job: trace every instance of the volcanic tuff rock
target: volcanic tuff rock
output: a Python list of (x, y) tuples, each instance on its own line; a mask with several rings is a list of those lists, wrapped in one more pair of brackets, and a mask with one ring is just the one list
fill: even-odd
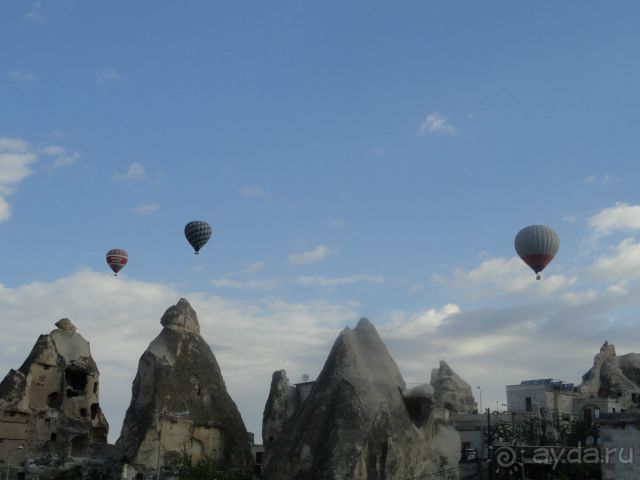
[(461, 414), (473, 413), (477, 409), (471, 388), (445, 361), (441, 360), (438, 369), (433, 369), (431, 373), (431, 379), (430, 383), (434, 390), (434, 400), (436, 405), (444, 407), (454, 413)]
[[(277, 421), (267, 417), (272, 411), (279, 415), (284, 422), (270, 432), (282, 431), (271, 443), (266, 442), (264, 478), (268, 480), (294, 480), (347, 479), (387, 480), (412, 478), (446, 469), (443, 464), (457, 465), (459, 457), (459, 437), (455, 430), (429, 414), (423, 421), (411, 416), (403, 395), (405, 383), (398, 369), (374, 327), (367, 319), (361, 319), (355, 329), (346, 328), (339, 335), (318, 378), (309, 395), (289, 417), (288, 405), (294, 404), (292, 391), (283, 380), (281, 371), (275, 373), (265, 414), (264, 425), (277, 425)], [(424, 394), (430, 388), (415, 392), (415, 399), (427, 401)], [(438, 478), (458, 478), (454, 470)]]
[(120, 437), (116, 445), (121, 450), (125, 465), (125, 478), (135, 478), (135, 474), (155, 471), (160, 437), (163, 464), (179, 460), (184, 451), (197, 461), (205, 455), (217, 458), (244, 471), (250, 469), (251, 461), (247, 432), (237, 408), (227, 391), (219, 366), (208, 344), (200, 335), (200, 328), (196, 313), (186, 299), (180, 299), (178, 303), (167, 310), (160, 321), (164, 327), (140, 358), (138, 371), (133, 383), (131, 403), (126, 413)]
[(78, 332), (69, 319), (62, 319), (56, 323), (57, 328), (47, 335), (41, 335), (27, 358), (18, 370), (11, 370), (0, 384), (0, 458), (6, 458), (7, 453), (21, 445), (25, 447), (12, 453), (12, 460), (16, 461), (26, 456), (37, 459), (48, 457), (64, 459), (70, 455), (76, 457), (89, 455), (91, 446), (95, 444), (106, 444), (109, 427), (99, 405), (99, 372), (95, 362), (91, 356), (89, 343)]
[(269, 447), (272, 442), (279, 436), (282, 431), (283, 425), (295, 412), (300, 402), (296, 388), (290, 385), (285, 370), (280, 370), (273, 373), (270, 391), (263, 415), (262, 435), (265, 446)]
[(582, 393), (600, 397), (611, 397), (618, 398), (624, 408), (630, 410), (638, 407), (640, 400), (640, 354), (632, 353), (620, 356), (616, 355), (615, 345), (605, 342), (594, 359), (593, 367), (582, 377), (583, 382), (579, 388)]

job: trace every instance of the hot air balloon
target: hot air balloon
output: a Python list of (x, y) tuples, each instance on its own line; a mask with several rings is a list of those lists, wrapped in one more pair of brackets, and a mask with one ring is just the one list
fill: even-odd
[(127, 252), (121, 249), (112, 249), (107, 252), (106, 256), (106, 260), (108, 264), (113, 271), (115, 276), (117, 276), (118, 272), (127, 264), (128, 260), (128, 256)]
[(550, 227), (543, 225), (532, 225), (526, 227), (519, 231), (515, 238), (515, 250), (522, 260), (537, 274), (536, 279), (540, 280), (540, 273), (553, 259), (559, 250), (560, 240), (556, 232)]
[(211, 225), (203, 221), (191, 221), (185, 227), (184, 232), (188, 241), (194, 249), (196, 254), (198, 254), (200, 249), (206, 244), (211, 237), (212, 233)]

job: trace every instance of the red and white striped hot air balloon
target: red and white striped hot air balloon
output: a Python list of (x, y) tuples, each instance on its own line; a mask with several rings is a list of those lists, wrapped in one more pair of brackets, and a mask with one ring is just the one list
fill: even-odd
[(107, 252), (106, 257), (107, 263), (113, 271), (115, 276), (117, 276), (118, 272), (127, 264), (128, 260), (128, 256), (127, 252), (121, 249), (112, 249)]
[(550, 227), (543, 225), (530, 225), (519, 231), (515, 238), (515, 249), (520, 258), (537, 274), (536, 279), (540, 279), (539, 273), (551, 262), (559, 250), (560, 240), (556, 232)]

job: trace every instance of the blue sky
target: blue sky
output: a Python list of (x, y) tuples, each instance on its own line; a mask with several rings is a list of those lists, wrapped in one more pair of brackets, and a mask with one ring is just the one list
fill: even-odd
[[(191, 299), (249, 429), (257, 432), (272, 370), (287, 368), (294, 382), (302, 373), (317, 374), (337, 332), (366, 314), (377, 326), (409, 382), (424, 381), (442, 357), (472, 385), (482, 385), (486, 402), (504, 401), (504, 385), (530, 377), (558, 377), (577, 382), (606, 338), (622, 352), (637, 351), (636, 316), (640, 260), (638, 178), (640, 76), (637, 2), (401, 2), (188, 2), (98, 2), (0, 0), (0, 250), (4, 252), (0, 294), (0, 316), (11, 332), (0, 338), (0, 370), (18, 367), (39, 333), (48, 331), (60, 316), (69, 316), (91, 343), (103, 377), (102, 403), (111, 424), (111, 440), (117, 437), (139, 355), (157, 332), (160, 315), (181, 296)], [(512, 239), (523, 225), (550, 224), (561, 236), (560, 253), (539, 282), (515, 256)], [(215, 233), (199, 257), (193, 255), (182, 234), (185, 222), (196, 219), (208, 220)], [(109, 248), (125, 248), (131, 259), (118, 279), (111, 278), (103, 257)]]

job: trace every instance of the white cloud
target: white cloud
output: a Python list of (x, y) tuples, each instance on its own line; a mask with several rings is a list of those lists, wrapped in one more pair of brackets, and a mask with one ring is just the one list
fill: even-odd
[(37, 156), (32, 153), (14, 153), (6, 152), (0, 154), (0, 192), (6, 194), (11, 192), (13, 187), (19, 183), (25, 178), (33, 173), (29, 166), (37, 160)]
[(289, 263), (295, 265), (306, 265), (315, 263), (321, 261), (325, 259), (332, 253), (330, 249), (325, 245), (318, 245), (315, 249), (308, 251), (303, 252), (289, 255), (288, 260)]
[(239, 193), (244, 196), (253, 197), (262, 197), (266, 199), (267, 195), (263, 189), (259, 187), (245, 187), (241, 189), (240, 189)]
[(640, 245), (634, 238), (626, 238), (613, 248), (611, 255), (605, 255), (597, 258), (594, 262), (590, 269), (592, 274), (600, 279), (612, 281), (617, 284), (631, 280), (640, 277)]
[(301, 285), (306, 286), (334, 287), (344, 285), (359, 283), (382, 283), (384, 279), (382, 276), (376, 276), (356, 274), (354, 275), (339, 277), (308, 276), (299, 276), (295, 282)]
[(265, 279), (237, 280), (226, 278), (221, 278), (210, 281), (213, 286), (220, 288), (250, 289), (265, 290), (270, 290), (279, 288), (284, 282), (284, 280), (279, 278)]
[(117, 83), (120, 83), (123, 79), (122, 75), (118, 71), (113, 68), (109, 67), (104, 69), (97, 74), (97, 80), (98, 84), (104, 86)]
[(43, 23), (47, 20), (42, 10), (42, 0), (37, 0), (32, 3), (30, 10), (24, 14), (23, 18), (29, 22), (35, 24), (39, 23)]
[(81, 156), (75, 152), (71, 152), (71, 153), (59, 156), (55, 159), (51, 165), (52, 168), (68, 167), (76, 163)]
[(579, 292), (568, 292), (562, 295), (563, 299), (570, 304), (575, 305), (580, 305), (588, 303), (593, 301), (598, 298), (598, 294), (594, 289), (590, 289), (585, 291)]
[(602, 236), (607, 235), (615, 231), (630, 231), (640, 229), (640, 205), (630, 205), (618, 202), (612, 207), (604, 209), (589, 219), (589, 225), (597, 234)]
[(71, 152), (67, 151), (64, 147), (57, 145), (49, 145), (42, 150), (42, 153), (47, 156), (55, 157), (51, 163), (46, 168), (53, 169), (63, 167), (67, 167), (75, 164), (79, 160), (80, 156), (77, 152)]
[(115, 174), (114, 179), (118, 181), (139, 180), (143, 179), (145, 174), (145, 169), (140, 163), (134, 162), (129, 167), (126, 173), (122, 174)]
[(624, 283), (620, 283), (622, 284), (615, 284), (608, 287), (607, 290), (609, 293), (622, 296), (630, 294), (629, 290)]
[(157, 204), (142, 204), (134, 208), (133, 212), (137, 214), (142, 215), (150, 214), (155, 212), (159, 209), (159, 205)]
[(0, 222), (2, 222), (6, 220), (10, 217), (11, 213), (11, 208), (10, 206), (4, 197), (0, 196)]
[(0, 137), (0, 222), (8, 219), (11, 215), (11, 208), (6, 197), (12, 193), (20, 182), (33, 173), (31, 166), (38, 160), (37, 155), (33, 152), (28, 144), (23, 139), (4, 137)]
[(393, 316), (392, 321), (387, 325), (381, 328), (387, 338), (411, 338), (414, 334), (434, 333), (447, 318), (452, 315), (458, 314), (462, 311), (458, 305), (450, 303), (439, 309), (428, 309), (408, 316), (403, 312), (396, 312)]
[(31, 81), (35, 79), (35, 75), (33, 73), (21, 71), (19, 70), (15, 70), (9, 73), (9, 77), (13, 80), (19, 82), (27, 82)]
[(43, 149), (43, 153), (46, 155), (52, 156), (65, 154), (66, 152), (65, 148), (62, 147), (58, 145), (51, 145), (49, 146), (48, 146)]
[(0, 152), (19, 153), (25, 153), (29, 148), (27, 142), (22, 139), (5, 137), (0, 137)]
[(526, 292), (527, 296), (536, 295), (550, 295), (576, 284), (578, 276), (552, 275), (545, 276), (543, 271), (543, 281), (535, 281), (535, 274), (517, 257), (510, 258), (490, 258), (484, 261), (478, 266), (470, 270), (456, 269), (451, 278), (436, 273), (432, 277), (434, 283), (442, 285), (473, 290), (475, 298), (489, 298), (521, 292)]
[(417, 132), (419, 136), (430, 134), (437, 134), (454, 135), (458, 133), (457, 129), (454, 126), (447, 122), (447, 117), (444, 116), (436, 112), (436, 113), (429, 114), (419, 126)]

